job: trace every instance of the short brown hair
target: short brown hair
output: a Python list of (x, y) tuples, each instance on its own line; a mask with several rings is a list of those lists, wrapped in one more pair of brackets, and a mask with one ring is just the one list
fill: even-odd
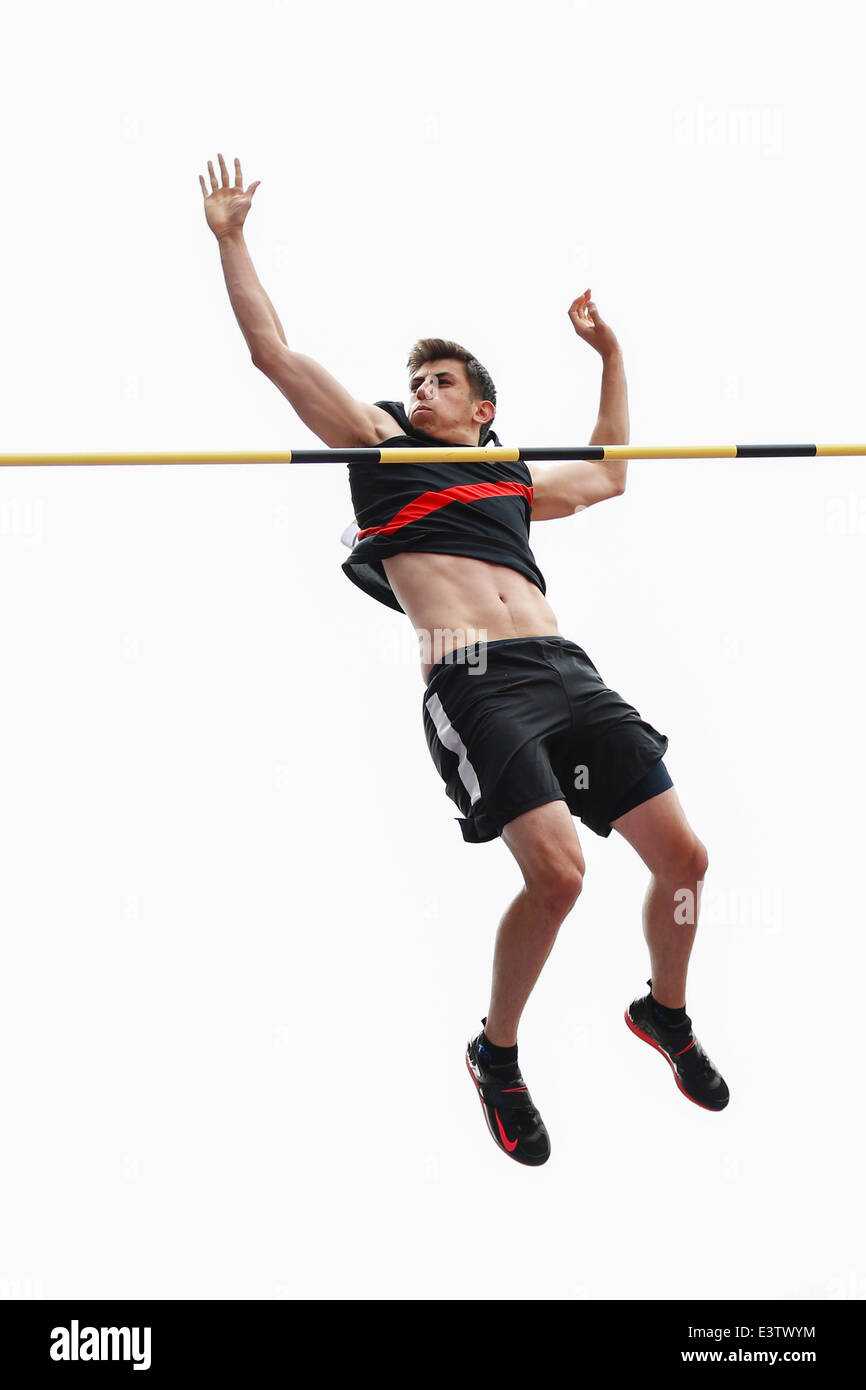
[[(414, 374), (424, 362), (450, 358), (461, 361), (464, 365), (473, 398), (489, 401), (496, 406), (496, 388), (487, 370), (469, 351), (454, 341), (435, 338), (426, 338), (417, 341), (411, 351), (407, 364), (410, 374)], [(492, 421), (480, 426), (479, 445), (484, 445), (492, 427)]]

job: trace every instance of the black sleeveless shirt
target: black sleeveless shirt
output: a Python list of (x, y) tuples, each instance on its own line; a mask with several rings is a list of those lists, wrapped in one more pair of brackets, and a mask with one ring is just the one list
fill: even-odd
[[(359, 530), (349, 557), (341, 566), (345, 574), (365, 592), (398, 612), (404, 612), (386, 577), (381, 560), (408, 551), (465, 556), (512, 568), (525, 575), (545, 594), (547, 586), (528, 544), (532, 498), (531, 473), (524, 462), (504, 462), (498, 459), (487, 462), (433, 463), (427, 464), (351, 463), (347, 465), (354, 511)], [(435, 439), (412, 426), (400, 401), (376, 401), (376, 405), (393, 417), (403, 431), (378, 445), (379, 449), (396, 448), (449, 447), (446, 441)], [(498, 446), (499, 438), (491, 431), (488, 438)]]

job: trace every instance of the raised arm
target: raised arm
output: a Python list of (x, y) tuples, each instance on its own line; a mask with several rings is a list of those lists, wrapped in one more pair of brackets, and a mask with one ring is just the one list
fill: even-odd
[[(622, 494), (626, 485), (627, 461), (576, 461), (551, 465), (533, 465), (531, 470), (533, 486), (532, 521), (569, 516), (597, 502)], [(601, 395), (597, 422), (589, 441), (591, 445), (629, 443), (629, 423), (626, 379), (621, 348), (611, 328), (602, 319), (588, 289), (572, 303), (568, 312), (576, 332), (598, 352), (602, 359)]]
[(269, 377), (288, 399), (300, 418), (329, 448), (374, 446), (395, 433), (394, 422), (387, 413), (372, 405), (358, 401), (316, 361), (289, 348), (280, 320), (256, 273), (243, 236), (243, 226), (259, 181), (244, 190), (239, 158), (234, 160), (235, 182), (231, 186), (223, 155), (218, 155), (222, 182), (218, 185), (211, 160), (207, 161), (212, 191), (208, 193), (203, 177), (199, 175), (206, 219), (219, 244), (223, 272), (232, 307), (256, 367)]

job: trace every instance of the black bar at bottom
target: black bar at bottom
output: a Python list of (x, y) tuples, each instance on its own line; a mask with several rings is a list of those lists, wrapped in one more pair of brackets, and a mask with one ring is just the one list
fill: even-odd
[[(325, 1321), (340, 1328), (342, 1336), (326, 1347), (308, 1303), (329, 1302), (314, 1297), (289, 1301), (92, 1301), (71, 1298), (0, 1305), (0, 1343), (6, 1383), (26, 1385), (82, 1373), (92, 1386), (97, 1355), (105, 1370), (129, 1374), (137, 1364), (146, 1374), (140, 1384), (269, 1385), (277, 1382), (263, 1374), (274, 1365), (284, 1378), (311, 1352), (317, 1366), (337, 1369), (342, 1352), (348, 1361), (346, 1378), (355, 1377), (359, 1358), (375, 1351), (381, 1368), (402, 1356), (393, 1345), (395, 1299), (338, 1299)], [(682, 1365), (739, 1362), (806, 1364), (832, 1382), (850, 1366), (862, 1344), (862, 1303), (854, 1300), (822, 1302), (799, 1300), (624, 1302), (563, 1299), (545, 1303), (536, 1318), (531, 1307), (520, 1314), (549, 1346), (557, 1340), (585, 1365), (636, 1366), (649, 1359), (667, 1381), (669, 1370)], [(424, 1298), (412, 1309), (411, 1287), (399, 1315), (401, 1327), (414, 1328), (428, 1364), (453, 1369), (453, 1350), (446, 1338), (423, 1340), (429, 1335), (430, 1303)], [(455, 1324), (477, 1329), (479, 1306), (488, 1306), (496, 1317), (510, 1304), (475, 1298), (436, 1312), (441, 1329)], [(103, 1348), (102, 1328), (126, 1331), (127, 1337), (105, 1335)], [(445, 1288), (439, 1301), (450, 1303)]]

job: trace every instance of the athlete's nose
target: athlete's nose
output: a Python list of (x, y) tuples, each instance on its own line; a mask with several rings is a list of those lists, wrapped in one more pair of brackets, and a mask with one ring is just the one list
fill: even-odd
[(420, 399), (426, 399), (430, 400), (434, 398), (436, 381), (435, 377), (431, 377), (418, 384), (418, 393)]

